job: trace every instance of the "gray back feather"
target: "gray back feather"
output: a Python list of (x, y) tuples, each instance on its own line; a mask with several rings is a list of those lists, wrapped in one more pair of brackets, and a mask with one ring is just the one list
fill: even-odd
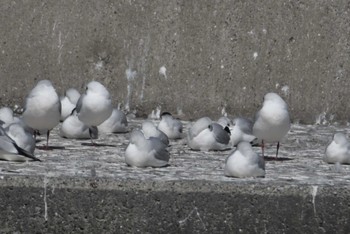
[(170, 157), (170, 154), (167, 149), (167, 145), (163, 143), (160, 139), (155, 137), (151, 137), (149, 140), (151, 144), (151, 149), (155, 151), (155, 155), (154, 155), (156, 159), (164, 161), (169, 161)]
[(246, 133), (247, 134), (252, 134), (252, 132), (253, 124), (254, 124), (252, 120), (245, 118), (243, 118), (239, 117), (241, 118), (237, 118), (233, 121), (237, 124), (236, 125), (238, 124), (242, 132)]
[(230, 136), (228, 132), (224, 130), (222, 126), (221, 125), (216, 123), (213, 123), (210, 125), (209, 126), (211, 130), (214, 134), (216, 141), (222, 144), (228, 144), (230, 140)]
[(77, 113), (79, 113), (82, 107), (82, 103), (83, 99), (84, 98), (86, 94), (82, 94), (78, 100), (76, 106), (75, 110), (76, 110)]

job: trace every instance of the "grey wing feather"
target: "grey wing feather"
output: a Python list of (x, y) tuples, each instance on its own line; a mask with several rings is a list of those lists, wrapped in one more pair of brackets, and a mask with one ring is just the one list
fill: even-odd
[(85, 94), (82, 94), (78, 100), (76, 105), (75, 110), (78, 114), (79, 113), (82, 107), (82, 103), (83, 99), (85, 96)]
[(254, 122), (249, 119), (245, 118), (239, 118), (236, 120), (240, 123), (239, 124), (241, 131), (247, 134), (252, 134), (252, 130)]
[(224, 130), (221, 125), (220, 125), (216, 123), (212, 123), (212, 130), (214, 134), (216, 141), (222, 144), (228, 144), (230, 140), (230, 136), (229, 133)]
[(155, 150), (155, 158), (159, 160), (165, 161), (169, 161), (170, 157), (170, 154), (167, 149), (166, 150), (167, 145), (165, 145), (162, 141), (157, 138), (152, 137), (148, 140), (150, 140), (152, 145), (152, 150)]
[(58, 103), (59, 107), (58, 106), (59, 109), (59, 113), (62, 114), (62, 105), (60, 99)]
[(174, 128), (180, 132), (181, 134), (183, 130), (183, 126), (181, 122), (179, 121), (174, 121)]

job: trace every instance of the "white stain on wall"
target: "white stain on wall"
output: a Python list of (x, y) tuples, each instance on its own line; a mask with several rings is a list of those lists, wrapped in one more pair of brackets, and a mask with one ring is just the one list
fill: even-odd
[(160, 67), (159, 72), (160, 75), (164, 76), (165, 79), (167, 79), (167, 75), (166, 72), (167, 70), (165, 66), (161, 66), (163, 67)]
[(127, 85), (127, 96), (125, 105), (125, 109), (128, 111), (130, 111), (130, 105), (132, 89), (132, 83), (135, 78), (136, 78), (137, 72), (132, 70), (133, 69), (128, 68), (125, 72), (128, 84)]
[(283, 93), (283, 94), (287, 96), (289, 93), (290, 89), (288, 85), (284, 85), (281, 89), (281, 90)]

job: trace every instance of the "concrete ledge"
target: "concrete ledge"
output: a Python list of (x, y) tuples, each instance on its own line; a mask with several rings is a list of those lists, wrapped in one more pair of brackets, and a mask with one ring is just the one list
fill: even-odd
[(145, 181), (77, 178), (59, 178), (12, 176), (4, 176), (1, 180), (0, 206), (5, 208), (0, 210), (1, 219), (0, 224), (2, 233), (27, 232), (60, 233), (64, 232), (107, 233), (248, 233), (348, 233), (350, 229), (348, 218), (350, 214), (349, 203), (349, 186), (343, 187), (324, 186), (266, 185), (255, 183), (242, 185), (238, 183), (224, 182), (220, 183), (207, 181)]
[[(224, 160), (232, 151), (216, 152), (205, 152), (191, 151), (183, 141), (172, 141), (169, 150), (171, 155), (170, 166), (165, 168), (147, 168), (143, 169), (127, 167), (124, 161), (124, 153), (128, 142), (129, 134), (101, 134), (96, 143), (105, 144), (101, 147), (84, 146), (85, 141), (63, 139), (57, 136), (58, 127), (54, 129), (49, 143), (56, 148), (51, 151), (36, 150), (36, 154), (43, 162), (16, 163), (0, 161), (0, 233), (27, 232), (60, 233), (64, 232), (107, 233), (117, 232), (126, 233), (276, 233), (348, 233), (350, 229), (348, 218), (350, 214), (349, 204), (350, 194), (350, 167), (346, 165), (339, 167), (322, 162), (325, 147), (335, 131), (350, 132), (350, 128), (341, 126), (294, 125), (281, 146), (280, 157), (291, 159), (286, 161), (266, 161), (266, 178), (257, 178), (238, 179), (225, 177), (223, 171)], [(137, 128), (143, 120), (131, 120), (130, 128)], [(275, 154), (275, 148), (271, 146), (265, 150), (268, 155)]]

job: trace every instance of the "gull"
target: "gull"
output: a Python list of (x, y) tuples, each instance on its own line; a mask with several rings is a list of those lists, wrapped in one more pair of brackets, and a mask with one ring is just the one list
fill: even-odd
[(130, 142), (126, 149), (125, 154), (125, 161), (129, 166), (138, 167), (163, 167), (167, 165), (169, 161), (170, 155), (167, 149), (167, 145), (164, 144), (159, 138), (153, 137), (146, 139), (143, 133), (139, 130), (134, 129), (132, 132), (130, 138)]
[(240, 177), (238, 178), (247, 177), (265, 177), (265, 165), (264, 158), (260, 156), (255, 152), (253, 151), (252, 147), (249, 142), (243, 142), (238, 143), (236, 150), (226, 159), (224, 171), (225, 175), (231, 177)]
[(241, 117), (237, 117), (232, 120), (227, 117), (221, 117), (218, 121), (218, 123), (225, 127), (226, 126), (229, 128), (231, 133), (230, 138), (230, 142), (232, 146), (237, 146), (239, 142), (243, 141), (252, 143), (253, 144), (256, 139), (252, 132), (253, 123), (254, 122), (249, 119)]
[(169, 141), (167, 135), (158, 129), (153, 123), (154, 122), (148, 121), (146, 121), (142, 123), (142, 131), (145, 137), (146, 138), (155, 137), (160, 139), (165, 145), (169, 145)]
[(47, 134), (47, 140), (46, 149), (48, 149), (48, 145), (50, 130), (57, 126), (59, 122), (61, 114), (61, 103), (59, 97), (56, 92), (52, 84), (49, 80), (40, 80), (37, 84), (31, 91), (27, 97), (24, 110), (22, 116), (24, 123), (33, 129), (41, 132), (45, 131)]
[(97, 139), (98, 137), (98, 131), (97, 127), (90, 127), (86, 125), (81, 121), (79, 119), (75, 113), (66, 118), (63, 122), (60, 128), (60, 131), (59, 135), (64, 138), (75, 139), (88, 139), (92, 138), (93, 139)]
[(33, 154), (35, 149), (36, 144), (36, 140), (33, 136), (33, 132), (29, 129), (24, 126), (19, 122), (15, 122), (6, 127), (5, 130), (8, 136), (13, 140), (14, 140), (19, 147)]
[(332, 141), (327, 147), (323, 159), (325, 162), (330, 163), (350, 164), (350, 144), (347, 139), (345, 135), (342, 133), (335, 133)]
[(1, 108), (0, 109), (0, 120), (4, 122), (3, 126), (5, 127), (14, 122), (15, 121), (15, 117), (13, 115), (13, 110), (11, 108), (7, 107), (3, 107)]
[(280, 144), (280, 140), (287, 134), (290, 128), (290, 120), (287, 103), (277, 94), (275, 93), (267, 93), (264, 97), (262, 108), (256, 113), (253, 128), (253, 135), (257, 137), (261, 143), (262, 150), (262, 154), (264, 157), (264, 142), (278, 142), (277, 145), (276, 158), (278, 157), (278, 153)]
[(30, 159), (34, 161), (41, 161), (41, 160), (37, 158), (31, 153), (23, 149), (16, 144), (16, 142), (7, 135), (4, 128), (0, 127), (0, 159), (10, 161), (27, 161)]
[[(78, 118), (86, 125), (90, 127), (94, 126), (95, 127), (101, 124), (107, 119), (109, 118), (112, 113), (113, 109), (112, 104), (108, 90), (100, 83), (96, 81), (91, 81), (87, 86), (86, 93), (82, 94), (79, 99), (76, 106), (76, 110)], [(90, 137), (92, 142), (93, 137), (92, 135), (91, 128), (90, 129)]]
[(227, 127), (223, 128), (220, 124), (213, 122), (209, 117), (202, 117), (195, 122), (189, 129), (187, 138), (189, 147), (193, 150), (201, 150), (205, 151), (214, 150), (226, 150), (232, 148), (229, 144), (230, 140), (230, 131)]
[(76, 106), (77, 102), (78, 101), (80, 97), (80, 93), (75, 89), (73, 88), (69, 88), (71, 89), (66, 90), (65, 95), (60, 98), (61, 104), (61, 115), (60, 120), (63, 121), (71, 114), (73, 110)]
[(126, 116), (123, 111), (120, 110), (116, 108), (114, 108), (110, 117), (101, 124), (98, 127), (99, 132), (110, 133), (123, 133), (128, 132), (128, 122)]
[(168, 112), (163, 112), (161, 115), (161, 120), (158, 125), (158, 129), (163, 132), (167, 135), (169, 139), (178, 139), (182, 138), (183, 128), (182, 122), (179, 120), (175, 118)]

